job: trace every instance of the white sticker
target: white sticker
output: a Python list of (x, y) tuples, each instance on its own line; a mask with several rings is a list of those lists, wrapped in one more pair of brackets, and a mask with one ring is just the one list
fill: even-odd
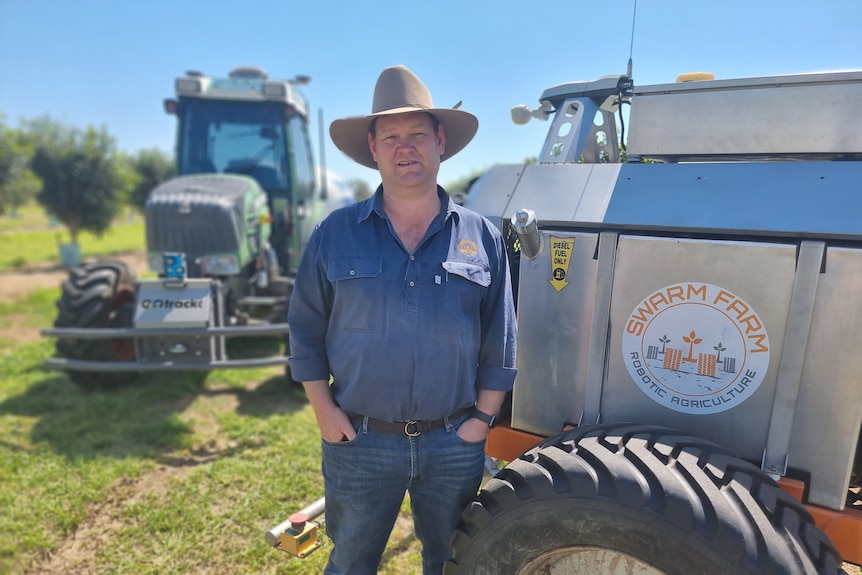
[(667, 286), (647, 296), (636, 306), (627, 319), (622, 339), (622, 351), (628, 372), (638, 387), (657, 403), (678, 412), (694, 414), (718, 413), (741, 404), (755, 392), (765, 376), (769, 363), (770, 347), (765, 325), (749, 304), (729, 291), (711, 284), (688, 282)]

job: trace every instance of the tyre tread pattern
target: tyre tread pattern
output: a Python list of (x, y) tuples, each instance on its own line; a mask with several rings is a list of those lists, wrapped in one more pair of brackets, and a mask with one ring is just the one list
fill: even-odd
[(600, 500), (658, 517), (660, 521), (692, 535), (738, 567), (740, 573), (837, 574), (842, 560), (830, 539), (814, 525), (812, 517), (802, 504), (778, 487), (777, 483), (759, 468), (730, 454), (718, 445), (662, 427), (626, 424), (605, 424), (572, 429), (540, 443), (509, 464), (490, 480), (462, 516), (462, 521), (452, 538), (453, 556), (444, 573), (456, 575), (478, 550), (472, 548), (484, 530), (495, 530), (495, 520), (515, 510), (524, 510), (533, 503), (562, 497)]
[[(70, 269), (68, 277), (62, 284), (60, 297), (56, 303), (58, 314), (54, 323), (54, 327), (95, 328), (128, 327), (132, 325), (133, 311), (131, 303), (122, 303), (117, 301), (118, 294), (123, 290), (134, 290), (135, 277), (124, 262), (103, 260), (92, 263), (81, 264)], [(55, 346), (58, 355), (69, 359), (81, 359), (97, 361), (117, 361), (110, 340), (58, 338)], [(91, 372), (68, 370), (68, 375), (72, 381), (87, 389), (101, 389), (115, 386), (133, 379), (137, 372)]]

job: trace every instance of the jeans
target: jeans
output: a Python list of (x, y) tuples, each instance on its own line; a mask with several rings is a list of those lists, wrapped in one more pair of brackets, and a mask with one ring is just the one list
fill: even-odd
[(466, 414), (446, 425), (413, 437), (367, 430), (367, 420), (356, 424), (357, 435), (353, 440), (334, 443), (323, 441), (322, 466), (325, 483), (326, 531), (334, 545), (324, 574), (329, 575), (374, 575), (377, 569), (406, 492), (410, 495), (415, 534), (422, 543), (423, 575), (439, 575), (450, 556), (449, 539), (464, 509), (476, 495), (482, 479), (484, 464), (484, 442), (466, 442), (457, 435), (456, 428), (471, 415)]

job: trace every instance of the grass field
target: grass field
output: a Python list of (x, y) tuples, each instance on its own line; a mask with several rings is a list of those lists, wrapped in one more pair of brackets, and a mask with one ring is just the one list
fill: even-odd
[[(0, 512), (0, 574), (132, 574), (136, 575), (259, 574), (320, 574), (331, 547), (322, 530), (323, 547), (305, 559), (296, 559), (267, 545), (264, 532), (322, 495), (319, 436), (312, 411), (302, 391), (287, 386), (281, 368), (145, 375), (134, 383), (109, 392), (83, 392), (62, 373), (42, 368), (42, 362), (53, 353), (53, 340), (21, 342), (13, 337), (0, 338)], [(29, 224), (0, 217), (0, 266), (14, 267), (17, 256), (42, 261), (41, 253), (55, 252), (54, 230), (36, 216)], [(381, 567), (381, 573), (408, 575), (421, 573), (418, 543), (414, 539), (406, 501)], [(58, 287), (39, 289), (18, 300), (0, 302), (0, 328), (9, 316), (26, 317), (26, 325), (45, 326), (53, 323)], [(92, 255), (139, 248), (144, 244), (140, 218), (106, 234), (108, 244), (82, 237), (81, 246)], [(280, 343), (263, 339), (246, 345), (279, 347)]]
[[(68, 232), (62, 225), (58, 225), (47, 217), (38, 205), (30, 204), (18, 210), (16, 217), (6, 216), (0, 217), (0, 271), (20, 268), (36, 262), (59, 262), (59, 251), (58, 244), (70, 241)], [(121, 219), (101, 236), (96, 236), (88, 232), (81, 232), (78, 239), (82, 257), (99, 254), (124, 252), (142, 247), (145, 242), (145, 232), (143, 218), (139, 215), (129, 213)]]
[[(294, 559), (266, 545), (263, 532), (323, 494), (319, 466), (319, 440), (312, 413), (301, 391), (288, 389), (281, 374), (271, 369), (211, 373), (207, 376), (176, 374), (151, 378), (112, 392), (84, 393), (62, 374), (43, 370), (39, 363), (52, 352), (51, 342), (43, 341), (17, 347), (4, 345), (0, 365), (0, 486), (0, 573), (118, 573), (143, 574), (248, 573), (321, 573), (328, 545), (304, 560)], [(395, 537), (383, 573), (417, 573), (418, 553), (406, 527)], [(37, 293), (33, 299), (34, 312), (40, 315), (41, 299)]]

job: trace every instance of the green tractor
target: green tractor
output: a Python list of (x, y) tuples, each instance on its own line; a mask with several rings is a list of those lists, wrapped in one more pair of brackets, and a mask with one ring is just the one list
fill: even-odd
[(46, 365), (67, 371), (72, 380), (86, 388), (103, 388), (127, 381), (143, 371), (192, 370), (287, 365), (286, 354), (239, 359), (228, 358), (224, 339), (234, 336), (287, 336), (286, 311), (299, 258), (315, 224), (346, 198), (343, 190), (329, 194), (324, 170), (317, 171), (310, 144), (308, 103), (297, 87), (310, 81), (303, 75), (290, 80), (272, 80), (260, 68), (236, 67), (225, 79), (190, 71), (175, 80), (176, 98), (164, 100), (165, 111), (178, 117), (176, 153), (178, 176), (154, 188), (146, 202), (146, 248), (150, 270), (158, 273), (158, 279), (139, 280), (123, 262), (105, 260), (75, 266), (63, 284), (54, 328), (41, 331), (45, 335), (57, 337), (56, 354)]

